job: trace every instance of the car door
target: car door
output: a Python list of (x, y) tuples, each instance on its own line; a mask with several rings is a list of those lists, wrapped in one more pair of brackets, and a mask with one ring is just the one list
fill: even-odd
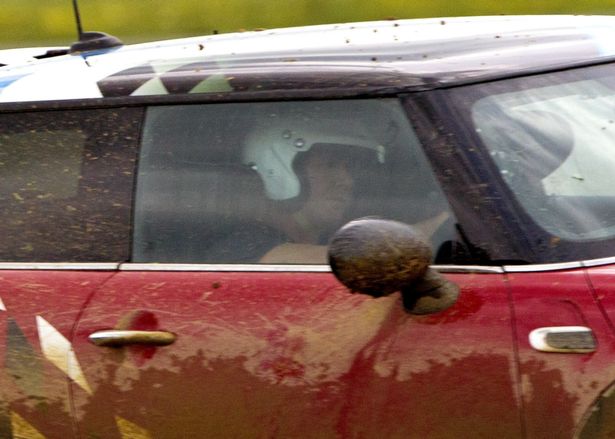
[(610, 387), (615, 379), (615, 371), (612, 366), (615, 350), (613, 332), (588, 282), (586, 271), (577, 264), (572, 263), (565, 267), (533, 266), (533, 273), (525, 267), (508, 267), (507, 279), (513, 299), (519, 355), (519, 367), (523, 392), (523, 403), (528, 437), (542, 438), (555, 437), (608, 437), (608, 430), (612, 425), (612, 410), (604, 409), (598, 404), (600, 394)]
[[(81, 319), (76, 335), (75, 347), (84, 375), (92, 387), (91, 394), (73, 384), (80, 433), (102, 437), (167, 437), (185, 437), (191, 435), (237, 437), (447, 437), (451, 432), (488, 437), (520, 437), (520, 423), (509, 310), (501, 273), (469, 273), (448, 275), (462, 290), (457, 305), (438, 315), (414, 316), (405, 312), (398, 294), (378, 299), (351, 293), (320, 267), (286, 268), (262, 267), (251, 273), (240, 267), (193, 267), (185, 269), (129, 266), (99, 291)], [(173, 332), (178, 339), (169, 346), (100, 347), (88, 342), (89, 335), (109, 328)]]
[[(343, 218), (327, 207), (340, 202), (321, 195), (322, 208), (341, 222), (371, 214), (411, 223), (432, 243), (438, 261), (455, 240), (455, 219), (397, 99), (162, 106), (148, 108), (144, 129), (134, 215), (133, 260), (96, 292), (81, 316), (75, 332), (74, 349), (91, 392), (72, 386), (78, 431), (84, 437), (446, 437), (450, 436), (517, 437), (522, 433), (510, 304), (501, 268), (440, 266), (440, 271), (460, 290), (458, 301), (440, 312), (417, 316), (405, 308), (399, 292), (377, 298), (353, 293), (334, 278), (326, 262), (326, 243), (332, 232), (323, 221), (321, 242), (305, 244), (288, 227), (284, 233), (273, 234), (259, 218), (267, 218), (277, 225), (288, 212), (299, 212), (311, 202), (303, 191), (310, 175), (287, 175), (301, 166), (298, 155), (342, 147), (347, 160), (356, 165), (342, 171), (354, 173), (352, 203), (345, 205)], [(270, 155), (271, 163), (253, 159)]]
[(117, 272), (119, 262), (126, 259), (129, 251), (129, 214), (135, 152), (133, 125), (140, 110), (116, 109), (112, 110), (34, 111), (5, 111), (0, 116), (0, 362), (0, 438), (71, 437), (73, 433), (69, 380), (88, 393), (91, 389), (72, 350), (71, 341), (75, 324), (92, 294)]
[(603, 65), (497, 80), (446, 91), (451, 107), (449, 112), (468, 147), (486, 189), (498, 205), (508, 233), (521, 249), (514, 266), (505, 266), (513, 304), (526, 432), (529, 437), (609, 437), (613, 435), (612, 384), (615, 378), (613, 333), (610, 278), (615, 235), (615, 202), (612, 179), (615, 156), (613, 152), (613, 65)]

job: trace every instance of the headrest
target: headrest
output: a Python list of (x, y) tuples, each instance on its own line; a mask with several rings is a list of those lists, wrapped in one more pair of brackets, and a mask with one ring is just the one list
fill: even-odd
[(518, 136), (514, 143), (516, 152), (516, 157), (526, 169), (526, 175), (543, 178), (549, 175), (559, 167), (569, 157), (574, 145), (574, 133), (572, 128), (565, 118), (553, 112), (547, 111), (527, 111), (516, 114), (514, 119), (520, 128)]

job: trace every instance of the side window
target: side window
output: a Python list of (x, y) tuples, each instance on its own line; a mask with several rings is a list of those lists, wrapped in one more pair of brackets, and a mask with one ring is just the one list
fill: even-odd
[(142, 109), (108, 109), (10, 113), (0, 115), (0, 261), (11, 262), (99, 262), (128, 260), (130, 248), (130, 209), (137, 141), (139, 115)]
[(326, 245), (332, 234), (347, 221), (364, 216), (378, 216), (413, 224), (433, 244), (434, 254), (446, 243), (454, 239), (454, 218), (397, 99), (372, 100), (159, 106), (147, 109), (138, 174), (133, 254), (133, 262), (192, 263), (262, 263), (285, 264), (326, 263)]

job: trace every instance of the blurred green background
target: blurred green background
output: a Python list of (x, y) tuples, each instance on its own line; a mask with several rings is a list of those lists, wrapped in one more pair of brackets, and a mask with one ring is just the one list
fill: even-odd
[[(212, 0), (79, 0), (84, 30), (98, 30), (113, 34), (128, 43), (182, 36), (210, 34), (214, 31), (225, 32), (247, 29), (283, 27), (312, 24), (373, 20), (388, 18), (444, 17), (449, 16), (515, 14), (615, 14), (615, 0), (511, 0), (499, 2), (491, 0)], [(75, 40), (76, 31), (71, 0), (2, 0), (0, 8), (0, 47), (22, 47), (36, 45), (67, 45)]]

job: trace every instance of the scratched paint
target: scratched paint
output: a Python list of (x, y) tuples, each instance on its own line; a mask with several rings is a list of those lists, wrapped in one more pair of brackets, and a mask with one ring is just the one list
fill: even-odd
[[(0, 360), (3, 367), (0, 376), (0, 398), (8, 411), (8, 424), (0, 422), (0, 432), (11, 428), (11, 411), (15, 413), (40, 433), (51, 438), (73, 437), (68, 389), (69, 375), (44, 356), (36, 316), (40, 316), (67, 340), (70, 336), (72, 324), (83, 304), (98, 283), (111, 276), (113, 272), (61, 272), (17, 270), (19, 271), (3, 270), (0, 279), (0, 289), (3, 293), (2, 298), (8, 311), (0, 313)], [(66, 369), (70, 371), (72, 367), (65, 358)], [(11, 437), (0, 433), (0, 438)], [(76, 382), (80, 392), (85, 392)]]
[[(470, 276), (473, 291), (462, 290), (460, 302), (466, 297), (478, 296), (469, 302), (482, 304), (476, 308), (453, 307), (440, 315), (417, 317), (404, 312), (399, 294), (376, 299), (358, 294), (352, 295), (329, 274), (308, 274), (299, 281), (296, 274), (150, 273), (121, 273), (108, 282), (91, 303), (77, 329), (75, 351), (94, 393), (90, 395), (75, 387), (75, 407), (81, 433), (95, 432), (112, 437), (118, 415), (146, 429), (154, 437), (200, 434), (209, 437), (332, 437), (376, 437), (385, 426), (389, 437), (427, 437), (432, 431), (442, 435), (448, 430), (481, 433), (486, 437), (519, 437), (520, 430), (512, 353), (512, 336), (500, 276)], [(93, 328), (114, 327), (126, 320), (127, 311), (147, 310), (156, 316), (158, 328), (178, 334), (175, 344), (157, 349), (150, 359), (138, 365), (126, 349), (107, 349), (93, 346), (84, 339)], [(473, 398), (475, 388), (485, 389), (485, 399)], [(484, 423), (493, 417), (498, 423)], [(480, 339), (481, 343), (461, 342)]]

